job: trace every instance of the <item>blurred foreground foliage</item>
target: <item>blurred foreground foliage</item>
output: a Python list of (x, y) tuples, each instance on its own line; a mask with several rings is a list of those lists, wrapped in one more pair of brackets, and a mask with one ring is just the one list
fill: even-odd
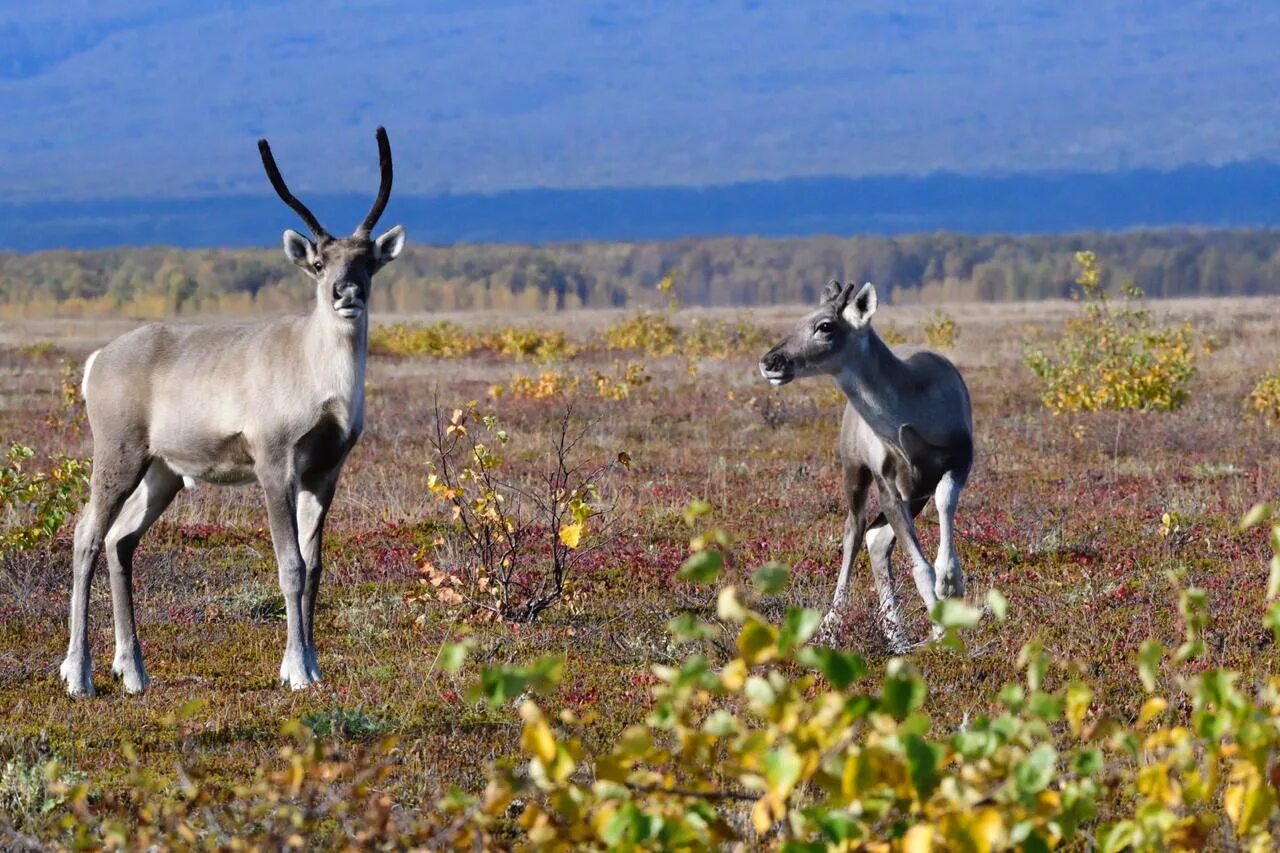
[[(754, 571), (749, 588), (723, 587), (715, 604), (716, 621), (736, 635), (732, 660), (713, 667), (706, 645), (722, 628), (687, 613), (673, 620), (668, 630), (689, 652), (677, 665), (655, 665), (654, 703), (647, 718), (594, 751), (586, 734), (602, 723), (591, 711), (550, 713), (542, 704), (561, 679), (564, 664), (553, 655), (526, 666), (484, 666), (470, 699), (519, 713), (521, 761), (496, 763), (483, 794), (455, 792), (420, 810), (401, 810), (377, 791), (398, 749), (390, 737), (341, 757), (303, 727), (290, 723), (278, 762), (231, 791), (206, 787), (197, 772), (180, 767), (165, 776), (128, 754), (134, 768), (129, 794), (96, 799), (52, 760), (44, 770), (50, 796), (62, 813), (57, 838), (72, 846), (247, 848), (316, 845), (356, 848), (717, 849), (732, 843), (775, 850), (1042, 850), (1083, 847), (1104, 850), (1273, 849), (1280, 824), (1277, 790), (1280, 749), (1280, 677), (1250, 677), (1202, 664), (1210, 618), (1203, 589), (1185, 588), (1177, 595), (1185, 641), (1174, 651), (1148, 640), (1134, 665), (1147, 697), (1139, 708), (1105, 708), (1078, 667), (1052, 658), (1037, 642), (1023, 647), (1018, 663), (1024, 679), (991, 691), (989, 712), (944, 731), (931, 720), (929, 680), (907, 659), (891, 659), (877, 677), (856, 653), (810, 644), (821, 620), (817, 611), (790, 606), (780, 620), (768, 620), (753, 603), (784, 591), (789, 572), (772, 562)], [(706, 585), (718, 579), (729, 534), (704, 525), (709, 506), (697, 501), (684, 515), (693, 535), (681, 578)], [(1270, 526), (1272, 549), (1265, 628), (1280, 635), (1280, 527), (1273, 506), (1261, 505), (1244, 520), (1243, 527)], [(932, 615), (947, 630), (941, 643), (964, 655), (964, 633), (984, 612), (961, 601), (947, 601)], [(475, 645), (467, 639), (441, 649), (441, 667), (457, 672)], [(995, 619), (1005, 618), (1005, 599), (992, 590), (984, 608)]]

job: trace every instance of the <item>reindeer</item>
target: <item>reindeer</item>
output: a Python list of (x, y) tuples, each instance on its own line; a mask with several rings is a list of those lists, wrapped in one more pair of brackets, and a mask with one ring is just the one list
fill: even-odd
[[(895, 653), (908, 648), (892, 581), (891, 556), (895, 542), (901, 539), (911, 559), (915, 584), (931, 614), (939, 598), (963, 596), (965, 579), (953, 542), (955, 506), (970, 472), (973, 456), (971, 405), (967, 387), (952, 362), (927, 350), (899, 360), (869, 325), (878, 303), (874, 286), (868, 283), (856, 290), (833, 280), (826, 286), (818, 309), (801, 319), (788, 336), (765, 354), (758, 364), (762, 376), (778, 387), (800, 377), (824, 374), (832, 376), (847, 398), (838, 442), (848, 513), (844, 529), (842, 562), (831, 607), (824, 620), (823, 633), (829, 636), (847, 599), (851, 565), (865, 539), (879, 601), (881, 626)], [(941, 522), (936, 569), (925, 557), (913, 522), (933, 495)], [(876, 484), (880, 510), (868, 529), (865, 508), (870, 484)]]
[(283, 232), (283, 253), (315, 282), (316, 306), (306, 317), (285, 317), (247, 327), (150, 324), (126, 333), (88, 357), (82, 387), (94, 442), (90, 498), (75, 530), (69, 650), (59, 672), (70, 695), (94, 695), (87, 625), (88, 595), (97, 559), (104, 546), (110, 574), (115, 640), (113, 670), (127, 694), (141, 693), (149, 684), (137, 636), (132, 597), (132, 556), (141, 538), (181, 490), (199, 481), (234, 486), (257, 480), (263, 489), (287, 618), (287, 641), (279, 678), (298, 690), (320, 681), (314, 642), (315, 603), (321, 575), (322, 529), (344, 461), (363, 430), (369, 300), (372, 276), (401, 253), (406, 235), (398, 225), (371, 241), (369, 237), (389, 199), (394, 171), (386, 130), (377, 128), (381, 181), (373, 207), (351, 237), (334, 238), (287, 188), (265, 139), (258, 142), (263, 166), (276, 193), (309, 227), (314, 241), (291, 229)]

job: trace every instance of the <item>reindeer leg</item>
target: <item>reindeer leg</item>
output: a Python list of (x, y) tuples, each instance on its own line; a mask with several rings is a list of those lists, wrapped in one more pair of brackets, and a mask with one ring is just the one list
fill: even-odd
[(286, 648), (279, 673), (281, 685), (288, 683), (294, 690), (305, 689), (315, 681), (307, 671), (306, 660), (306, 644), (303, 615), (303, 596), (306, 567), (298, 546), (298, 496), (293, 477), (284, 475), (286, 465), (274, 466), (269, 470), (260, 470), (259, 476), (266, 498), (269, 524), (278, 565), (279, 581), (286, 608), (287, 637)]
[(826, 641), (831, 640), (848, 598), (848, 587), (852, 565), (860, 549), (866, 527), (865, 508), (867, 493), (872, 478), (870, 470), (860, 465), (845, 465), (843, 474), (846, 499), (849, 509), (846, 520), (842, 542), (842, 561), (831, 606), (823, 621), (819, 636)]
[(305, 647), (305, 663), (308, 677), (317, 682), (321, 680), (316, 653), (314, 635), (314, 619), (316, 600), (322, 573), (322, 539), (324, 523), (335, 492), (340, 469), (334, 469), (313, 482), (305, 482), (298, 496), (297, 513), (298, 546), (306, 568), (302, 613)]
[(935, 564), (937, 570), (936, 593), (939, 598), (964, 596), (965, 576), (954, 546), (954, 520), (957, 501), (965, 482), (965, 472), (949, 471), (941, 478), (934, 494), (940, 525), (938, 552)]
[[(915, 529), (914, 516), (922, 509), (927, 498), (909, 503), (881, 477), (877, 483), (884, 515), (896, 538), (901, 541), (912, 562), (913, 579), (930, 615), (937, 604), (934, 567), (925, 557)], [(939, 632), (935, 626), (935, 635)]]
[(106, 535), (105, 542), (111, 585), (115, 646), (112, 674), (122, 679), (124, 691), (130, 694), (142, 693), (151, 681), (146, 673), (136, 631), (132, 584), (132, 561), (136, 547), (149, 528), (183, 488), (183, 480), (162, 461), (152, 460), (143, 479), (128, 497)]
[(866, 535), (866, 544), (873, 578), (879, 602), (878, 616), (881, 628), (894, 654), (904, 653), (909, 646), (903, 626), (901, 613), (895, 596), (891, 560), (896, 536), (882, 513), (873, 523)]
[(94, 695), (91, 660), (88, 641), (88, 598), (97, 559), (102, 550), (105, 536), (127, 499), (144, 475), (148, 462), (145, 450), (145, 442), (127, 439), (112, 447), (113, 452), (102, 449), (105, 442), (95, 442), (94, 465), (90, 481), (90, 498), (75, 529), (73, 559), (73, 577), (70, 607), (70, 636), (67, 654), (58, 672), (70, 696)]

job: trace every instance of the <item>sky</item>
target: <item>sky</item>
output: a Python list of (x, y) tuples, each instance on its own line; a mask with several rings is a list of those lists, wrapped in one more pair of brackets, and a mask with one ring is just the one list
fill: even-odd
[(1280, 3), (967, 0), (963, 2), (525, 2), (337, 3), (320, 0), (173, 2), (169, 0), (69, 0), (41, 4), (2, 0), (0, 15), (0, 199), (11, 204), (64, 199), (209, 197), (266, 190), (253, 141), (268, 135), (287, 176), (300, 192), (365, 192), (377, 185), (372, 129), (387, 125), (397, 157), (397, 192), (432, 194), (531, 188), (703, 186), (800, 176), (1085, 171), (1280, 160)]

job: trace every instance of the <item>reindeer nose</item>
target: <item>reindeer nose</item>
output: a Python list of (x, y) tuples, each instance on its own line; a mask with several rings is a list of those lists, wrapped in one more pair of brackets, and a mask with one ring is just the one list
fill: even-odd
[(771, 350), (761, 360), (761, 364), (768, 372), (778, 372), (784, 369), (786, 365), (786, 359), (782, 352)]

